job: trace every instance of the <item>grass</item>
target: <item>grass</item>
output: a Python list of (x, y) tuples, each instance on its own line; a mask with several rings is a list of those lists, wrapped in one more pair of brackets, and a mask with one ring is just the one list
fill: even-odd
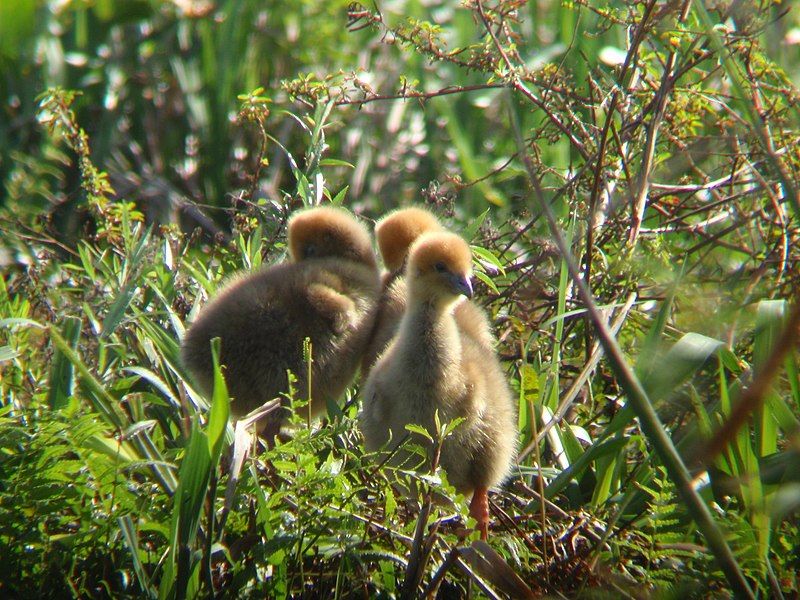
[[(508, 13), (506, 4), (430, 8), (411, 2), (381, 11), (352, 5), (347, 19), (332, 8), (265, 6), (222, 2), (206, 14), (188, 15), (172, 5), (136, 4), (134, 11), (77, 5), (38, 15), (59, 27), (33, 35), (70, 59), (43, 70), (25, 42), (2, 50), (21, 128), (3, 139), (3, 275), (0, 286), (0, 589), (5, 597), (414, 597), (419, 595), (679, 597), (797, 595), (798, 434), (800, 409), (797, 290), (796, 139), (792, 46), (771, 54), (771, 38), (797, 24), (797, 15), (767, 1), (748, 16), (687, 2), (675, 13), (649, 3), (531, 3)], [(296, 418), (294, 438), (269, 450), (259, 446), (229, 419), (227, 391), (220, 376), (211, 398), (198, 394), (179, 360), (178, 344), (187, 323), (229, 274), (283, 259), (286, 217), (300, 206), (332, 201), (372, 218), (408, 199), (424, 202), (473, 244), (479, 297), (492, 318), (506, 372), (519, 398), (521, 459), (510, 481), (492, 497), (490, 544), (479, 542), (444, 472), (394, 471), (365, 454), (355, 421), (359, 400), (358, 381), (321, 425)], [(351, 71), (350, 48), (361, 48), (366, 71)], [(608, 46), (620, 51), (616, 66), (597, 59)], [(79, 93), (52, 87), (54, 75)]]

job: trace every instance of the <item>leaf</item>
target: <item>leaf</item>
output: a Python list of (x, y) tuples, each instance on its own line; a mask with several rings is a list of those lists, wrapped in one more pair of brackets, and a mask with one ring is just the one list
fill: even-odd
[(145, 593), (148, 598), (153, 599), (157, 597), (147, 573), (139, 555), (138, 540), (138, 536), (136, 528), (130, 515), (126, 515), (117, 519), (125, 543), (130, 553), (133, 564), (135, 574), (140, 587)]
[(458, 417), (445, 424), (443, 438), (447, 438), (465, 421), (465, 417)]
[(697, 333), (690, 332), (681, 337), (657, 363), (657, 368), (653, 365), (643, 365), (642, 370), (649, 373), (648, 377), (641, 381), (650, 398), (652, 402), (666, 396), (702, 367), (711, 356), (724, 346), (723, 342)]
[(121, 461), (125, 463), (139, 462), (140, 458), (136, 453), (126, 442), (121, 443), (111, 438), (101, 435), (94, 435), (84, 440), (82, 446), (103, 455), (115, 461)]
[(344, 160), (338, 159), (329, 158), (325, 158), (319, 161), (320, 166), (339, 167), (347, 167), (353, 169), (356, 167), (354, 165)]
[(151, 384), (177, 409), (179, 409), (181, 405), (179, 399), (177, 398), (169, 387), (158, 375), (146, 368), (137, 366), (125, 367), (123, 370), (137, 375)]
[[(757, 304), (756, 328), (754, 336), (753, 354), (756, 371), (760, 369), (767, 361), (779, 338), (782, 330), (787, 306), (785, 300), (762, 300)], [(779, 405), (781, 402), (771, 385), (765, 394), (765, 402), (754, 412), (755, 424), (755, 440), (758, 456), (765, 456), (776, 452), (778, 435), (776, 417), (773, 413), (774, 409), (782, 409)], [(788, 424), (785, 411), (781, 410), (783, 422), (790, 426), (793, 419), (790, 410)]]
[(94, 408), (103, 416), (106, 421), (116, 429), (123, 429), (127, 420), (118, 407), (117, 401), (105, 388), (86, 366), (78, 354), (56, 330), (51, 327), (50, 334), (56, 348), (61, 351), (77, 371), (81, 381)]
[(191, 557), (203, 509), (204, 502), (212, 469), (208, 438), (194, 420), (186, 451), (178, 475), (178, 488), (174, 497), (173, 516), (170, 538), (173, 542), (170, 555), (170, 561), (175, 567), (175, 588), (178, 596), (186, 595), (194, 569)]
[(561, 472), (545, 489), (545, 498), (552, 499), (567, 486), (570, 481), (577, 479), (582, 472), (591, 465), (593, 461), (606, 455), (616, 455), (629, 444), (627, 439), (623, 437), (616, 437), (611, 439), (600, 442), (596, 442), (581, 455), (579, 459), (568, 468)]
[(150, 237), (152, 226), (149, 226), (145, 233), (141, 235), (126, 261), (127, 281), (120, 289), (117, 297), (103, 322), (101, 333), (101, 337), (107, 337), (112, 334), (119, 325), (140, 284), (144, 256)]
[(4, 0), (0, 4), (0, 59), (4, 58), (16, 60), (23, 49), (31, 44), (36, 25), (36, 17), (37, 3), (26, 0)]
[(663, 334), (670, 316), (675, 296), (675, 287), (673, 287), (667, 295), (643, 341), (635, 367), (635, 372), (640, 379), (644, 380), (649, 376), (656, 364), (656, 358)]
[[(69, 359), (60, 349), (56, 348), (53, 355), (48, 382), (48, 389), (47, 402), (52, 410), (59, 410), (66, 406), (73, 393), (73, 366)], [(82, 324), (80, 318), (68, 316), (64, 319), (62, 330), (64, 341), (73, 349), (77, 346)]]
[(24, 326), (33, 327), (38, 329), (42, 329), (46, 328), (46, 326), (38, 322), (31, 319), (23, 318), (5, 318), (0, 320), (0, 328), (7, 328), (12, 329), (18, 326)]
[(492, 279), (485, 273), (479, 270), (474, 272), (474, 276), (485, 284), (495, 293), (499, 293), (498, 289)]
[(346, 198), (346, 195), (349, 189), (349, 186), (346, 186), (340, 190), (330, 201), (332, 205), (337, 206), (341, 206)]
[(492, 208), (487, 208), (476, 217), (469, 220), (466, 226), (462, 232), (462, 237), (468, 240), (474, 239), (489, 213)]
[(477, 256), (479, 260), (489, 264), (498, 272), (501, 274), (505, 274), (504, 264), (490, 251), (482, 247), (473, 245), (471, 248), (473, 253)]
[(221, 341), (218, 337), (211, 340), (211, 349), (214, 372), (214, 382), (211, 407), (207, 429), (208, 434), (209, 452), (213, 469), (217, 465), (225, 437), (230, 411), (230, 401), (226, 383), (222, 374), (219, 359)]
[(433, 443), (433, 438), (428, 431), (424, 428), (418, 425), (414, 424), (406, 424), (405, 429), (410, 432), (418, 434), (424, 437)]
[(19, 352), (12, 348), (11, 346), (6, 345), (4, 346), (0, 346), (0, 362), (3, 362), (11, 360), (19, 356)]

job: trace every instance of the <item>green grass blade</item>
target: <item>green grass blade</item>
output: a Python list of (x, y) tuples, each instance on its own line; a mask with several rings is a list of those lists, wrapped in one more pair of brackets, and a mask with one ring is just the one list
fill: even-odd
[(650, 399), (654, 401), (664, 397), (698, 371), (720, 348), (724, 347), (723, 342), (697, 333), (690, 332), (681, 337), (658, 361), (658, 369), (648, 369), (650, 376), (641, 380), (642, 384), (647, 392)]
[(203, 432), (195, 420), (178, 476), (179, 484), (175, 495), (171, 538), (175, 541), (172, 550), (172, 560), (175, 566), (175, 598), (185, 598), (190, 585), (190, 579), (194, 570), (193, 560), (194, 548), (212, 468), (207, 435)]
[(800, 411), (800, 375), (794, 355), (789, 354), (785, 360), (785, 367), (788, 381), (790, 386), (791, 396), (795, 405), (795, 410)]
[[(786, 310), (786, 302), (782, 300), (763, 300), (757, 305), (756, 327), (753, 350), (755, 370), (759, 371), (767, 361), (771, 351), (781, 334)], [(767, 391), (765, 401), (754, 413), (756, 450), (760, 458), (777, 452), (777, 424), (771, 409), (777, 400), (775, 391)]]
[[(74, 371), (72, 362), (68, 359), (60, 349), (56, 348), (52, 359), (48, 384), (47, 402), (51, 409), (58, 410), (66, 406), (73, 391), (73, 375)], [(65, 343), (72, 349), (76, 348), (82, 325), (81, 319), (69, 316), (64, 319), (62, 327), (62, 333)]]
[(662, 304), (650, 328), (644, 338), (639, 352), (635, 368), (636, 373), (641, 379), (646, 379), (653, 369), (656, 363), (656, 358), (657, 352), (661, 345), (664, 331), (672, 311), (675, 293), (675, 288), (672, 289)]
[(132, 559), (134, 571), (140, 587), (144, 592), (147, 598), (154, 599), (157, 597), (149, 577), (139, 555), (138, 538), (136, 528), (129, 514), (118, 518), (118, 523), (123, 534), (123, 539), (130, 553)]
[(219, 361), (219, 355), (221, 342), (220, 338), (214, 338), (211, 343), (214, 368), (214, 376), (213, 395), (207, 430), (210, 456), (212, 467), (216, 467), (225, 439), (225, 434), (228, 426), (230, 410), (230, 400), (226, 384), (221, 372)]
[(119, 293), (104, 320), (100, 336), (104, 338), (112, 334), (120, 324), (140, 284), (143, 273), (142, 265), (145, 253), (149, 243), (151, 228), (149, 227), (145, 233), (141, 235), (131, 253), (125, 262), (124, 270), (127, 274), (127, 279), (124, 285), (120, 288)]
[(50, 328), (51, 339), (56, 347), (74, 367), (87, 393), (88, 398), (93, 406), (108, 423), (117, 430), (123, 430), (127, 424), (127, 419), (121, 411), (117, 408), (118, 402), (106, 389), (102, 384), (91, 372), (77, 353), (55, 328)]

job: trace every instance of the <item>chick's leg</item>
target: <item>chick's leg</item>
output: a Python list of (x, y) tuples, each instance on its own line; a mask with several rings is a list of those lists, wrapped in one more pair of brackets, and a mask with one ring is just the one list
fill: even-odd
[(474, 492), (471, 500), (469, 513), (477, 522), (477, 529), (480, 531), (481, 539), (485, 541), (488, 536), (488, 521), (489, 517), (488, 500), (488, 489), (484, 487), (477, 487)]

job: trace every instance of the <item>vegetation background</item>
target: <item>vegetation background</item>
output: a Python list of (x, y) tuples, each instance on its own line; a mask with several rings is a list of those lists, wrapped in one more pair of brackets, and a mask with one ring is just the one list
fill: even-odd
[[(366, 5), (332, 1), (160, 0), (4, 0), (0, 5), (0, 265), (0, 595), (7, 598), (116, 597), (504, 597), (798, 597), (800, 565), (800, 387), (798, 351), (800, 101), (800, 13), (793, 2), (776, 0), (548, 0), (382, 1)], [(474, 245), (480, 300), (491, 316), (508, 376), (519, 396), (521, 456), (514, 477), (492, 499), (490, 544), (475, 541), (463, 517), (465, 505), (439, 473), (392, 472), (365, 457), (355, 425), (358, 385), (322, 428), (299, 427), (294, 440), (244, 457), (242, 437), (229, 423), (224, 385), (209, 399), (196, 394), (178, 359), (178, 341), (187, 322), (229, 273), (282, 259), (286, 216), (299, 206), (340, 202), (369, 220), (406, 203), (425, 203)], [(395, 493), (394, 481), (417, 481), (411, 498)]]

